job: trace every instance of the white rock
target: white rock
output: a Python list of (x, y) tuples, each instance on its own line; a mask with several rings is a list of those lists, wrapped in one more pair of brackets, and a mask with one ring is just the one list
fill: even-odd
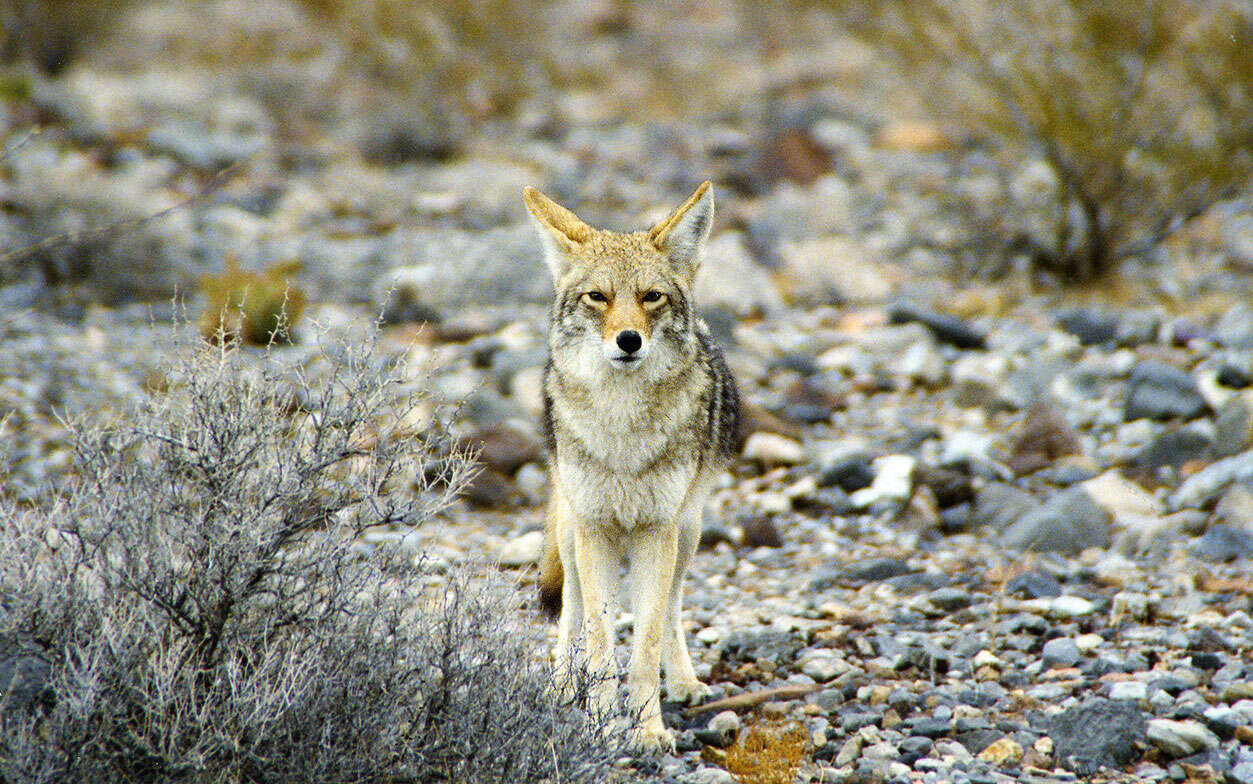
[(721, 633), (716, 629), (712, 627), (705, 627), (696, 632), (695, 638), (706, 645), (712, 646), (722, 639)]
[(912, 343), (900, 357), (896, 364), (896, 372), (926, 386), (937, 386), (945, 381), (946, 367), (944, 359), (933, 341), (924, 340)]
[(1101, 646), (1104, 642), (1104, 638), (1097, 634), (1090, 633), (1079, 635), (1075, 640), (1076, 647), (1083, 653), (1091, 653)]
[(1117, 624), (1125, 619), (1140, 620), (1147, 617), (1150, 601), (1146, 594), (1135, 592), (1121, 591), (1113, 597), (1111, 608), (1111, 624)]
[(519, 567), (534, 563), (539, 559), (543, 545), (544, 535), (542, 531), (532, 531), (514, 538), (501, 547), (498, 556), (499, 562), (504, 566)]
[(732, 739), (739, 731), (741, 727), (741, 721), (739, 716), (733, 711), (728, 710), (717, 713), (708, 723), (708, 729)]
[(850, 665), (834, 652), (824, 650), (815, 652), (805, 657), (801, 662), (801, 672), (817, 681), (825, 683), (834, 679), (850, 670)]
[(972, 662), (975, 667), (996, 666), (1000, 664), (999, 658), (990, 651), (983, 649), (978, 652), (973, 659)]
[(719, 767), (703, 767), (685, 774), (678, 779), (685, 784), (738, 784), (737, 779), (729, 772)]
[(515, 483), (518, 489), (532, 505), (537, 505), (546, 499), (548, 488), (548, 473), (536, 463), (527, 463), (520, 468), (515, 476)]
[(1125, 479), (1115, 470), (1111, 470), (1081, 484), (1093, 501), (1108, 511), (1117, 523), (1124, 523), (1129, 518), (1152, 518), (1164, 513), (1163, 505), (1158, 499), (1138, 485)]
[(1168, 499), (1168, 505), (1171, 509), (1198, 508), (1214, 498), (1234, 482), (1246, 482), (1253, 478), (1253, 451), (1249, 451), (1213, 463), (1185, 480), (1180, 486)]
[(953, 465), (963, 463), (983, 463), (990, 462), (993, 439), (991, 435), (967, 430), (959, 430), (944, 440), (940, 461), (941, 465)]
[(1110, 688), (1109, 695), (1110, 699), (1121, 700), (1146, 700), (1148, 695), (1147, 684), (1139, 681), (1125, 681), (1113, 683)]
[(1186, 756), (1204, 749), (1218, 747), (1220, 742), (1216, 735), (1199, 722), (1194, 720), (1151, 719), (1147, 724), (1146, 731), (1149, 742), (1172, 758)]
[(757, 461), (767, 465), (793, 465), (801, 462), (804, 458), (804, 450), (802, 445), (793, 439), (777, 434), (765, 432), (755, 432), (747, 439), (742, 454), (745, 459)]
[(917, 462), (916, 458), (908, 455), (888, 455), (876, 459), (873, 463), (875, 477), (870, 486), (857, 491), (850, 496), (851, 503), (857, 508), (867, 508), (881, 501), (891, 501), (904, 502), (910, 497), (913, 487), (913, 475)]
[(1060, 596), (1051, 600), (1049, 607), (1051, 613), (1057, 616), (1067, 618), (1078, 617), (1092, 613), (1096, 606), (1088, 600), (1075, 596)]

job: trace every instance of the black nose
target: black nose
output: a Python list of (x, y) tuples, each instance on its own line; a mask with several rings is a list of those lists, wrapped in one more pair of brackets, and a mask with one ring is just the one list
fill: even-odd
[(616, 342), (618, 347), (627, 354), (633, 353), (639, 350), (642, 345), (642, 339), (638, 332), (631, 330), (624, 330), (617, 335)]

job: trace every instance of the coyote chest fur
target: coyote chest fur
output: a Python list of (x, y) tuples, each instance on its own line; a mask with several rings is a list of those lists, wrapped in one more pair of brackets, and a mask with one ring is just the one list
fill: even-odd
[[(673, 747), (673, 738), (661, 723), (659, 671), (664, 663), (668, 696), (684, 701), (702, 698), (709, 690), (696, 679), (680, 623), (682, 580), (699, 538), (701, 511), (714, 482), (734, 451), (738, 424), (738, 393), (722, 355), (696, 311), (691, 292), (701, 246), (713, 221), (713, 196), (706, 182), (681, 206), (649, 231), (625, 234), (594, 229), (532, 188), (523, 194), (538, 231), (557, 290), (550, 313), (550, 356), (544, 379), (544, 424), (552, 483), (540, 590), (546, 607), (561, 609), (557, 654), (560, 671), (570, 668), (572, 652), (582, 637), (590, 670), (611, 671), (613, 636), (607, 607), (616, 590), (620, 562), (627, 561), (630, 599), (635, 622), (628, 688), (639, 744), (648, 749)], [(607, 712), (614, 703), (615, 682), (601, 678), (592, 697)]]

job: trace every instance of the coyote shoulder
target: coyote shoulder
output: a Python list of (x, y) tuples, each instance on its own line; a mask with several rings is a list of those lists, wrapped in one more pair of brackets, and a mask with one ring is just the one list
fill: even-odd
[[(621, 233), (596, 229), (531, 187), (523, 192), (556, 287), (550, 314), (549, 360), (544, 381), (544, 424), (552, 479), (541, 578), (541, 597), (551, 612), (559, 609), (558, 668), (567, 668), (581, 634), (590, 671), (612, 674), (613, 631), (607, 608), (616, 591), (620, 565), (626, 560), (634, 631), (628, 678), (629, 707), (639, 719), (636, 738), (645, 749), (673, 748), (674, 739), (661, 723), (659, 670), (664, 663), (668, 697), (682, 701), (699, 700), (709, 689), (697, 680), (680, 623), (682, 579), (698, 544), (702, 507), (735, 448), (739, 414), (739, 394), (721, 352), (697, 314), (692, 292), (701, 247), (712, 225), (714, 204), (709, 182), (649, 231)], [(592, 694), (598, 708), (611, 709), (616, 695), (616, 679), (600, 678)]]

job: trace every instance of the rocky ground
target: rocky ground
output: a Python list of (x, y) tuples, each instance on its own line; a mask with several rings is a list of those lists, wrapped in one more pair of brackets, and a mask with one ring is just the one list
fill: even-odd
[[(684, 604), (697, 673), (714, 687), (714, 703), (666, 713), (679, 738), (679, 754), (641, 765), (646, 777), (693, 784), (731, 781), (753, 736), (800, 780), (961, 782), (1111, 780), (1253, 782), (1253, 310), (1247, 303), (1253, 254), (1253, 203), (1225, 202), (1175, 237), (1159, 257), (1078, 292), (1038, 286), (1019, 276), (994, 284), (962, 276), (947, 248), (964, 229), (939, 198), (939, 183), (997, 199), (978, 153), (954, 161), (940, 129), (811, 101), (774, 131), (745, 111), (718, 122), (612, 123), (585, 106), (471, 136), (450, 159), (410, 152), (426, 137), (405, 127), (355, 145), (336, 137), (284, 137), (265, 103), (220, 84), (80, 67), (57, 79), (33, 79), (29, 96), (0, 103), (9, 153), (0, 164), (0, 237), (13, 249), (46, 235), (141, 218), (197, 195), (216, 165), (238, 164), (225, 186), (168, 215), (70, 242), (4, 270), (0, 292), (0, 434), (6, 441), (5, 493), (22, 499), (67, 468), (70, 441), (60, 416), (120, 412), (143, 390), (157, 387), (179, 333), (204, 303), (195, 293), (173, 306), (169, 295), (231, 262), (251, 270), (299, 259), (294, 281), (312, 301), (294, 346), (275, 349), (303, 363), (321, 331), (340, 335), (384, 313), (383, 348), (429, 382), (436, 402), (457, 405), (456, 435), (480, 450), (485, 469), (445, 521), (416, 531), (378, 531), (365, 545), (394, 540), (449, 563), (489, 559), (531, 591), (546, 481), (537, 429), (549, 284), (520, 202), (521, 186), (534, 183), (593, 222), (622, 229), (645, 226), (706, 176), (715, 181), (719, 211), (697, 292), (754, 414), (742, 454), (714, 493)], [(1029, 163), (1013, 179), (1018, 198), (1054, 186)], [(406, 163), (380, 165), (368, 144), (391, 144)], [(780, 738), (803, 727), (795, 756)], [(26, 140), (32, 118), (47, 130)]]

